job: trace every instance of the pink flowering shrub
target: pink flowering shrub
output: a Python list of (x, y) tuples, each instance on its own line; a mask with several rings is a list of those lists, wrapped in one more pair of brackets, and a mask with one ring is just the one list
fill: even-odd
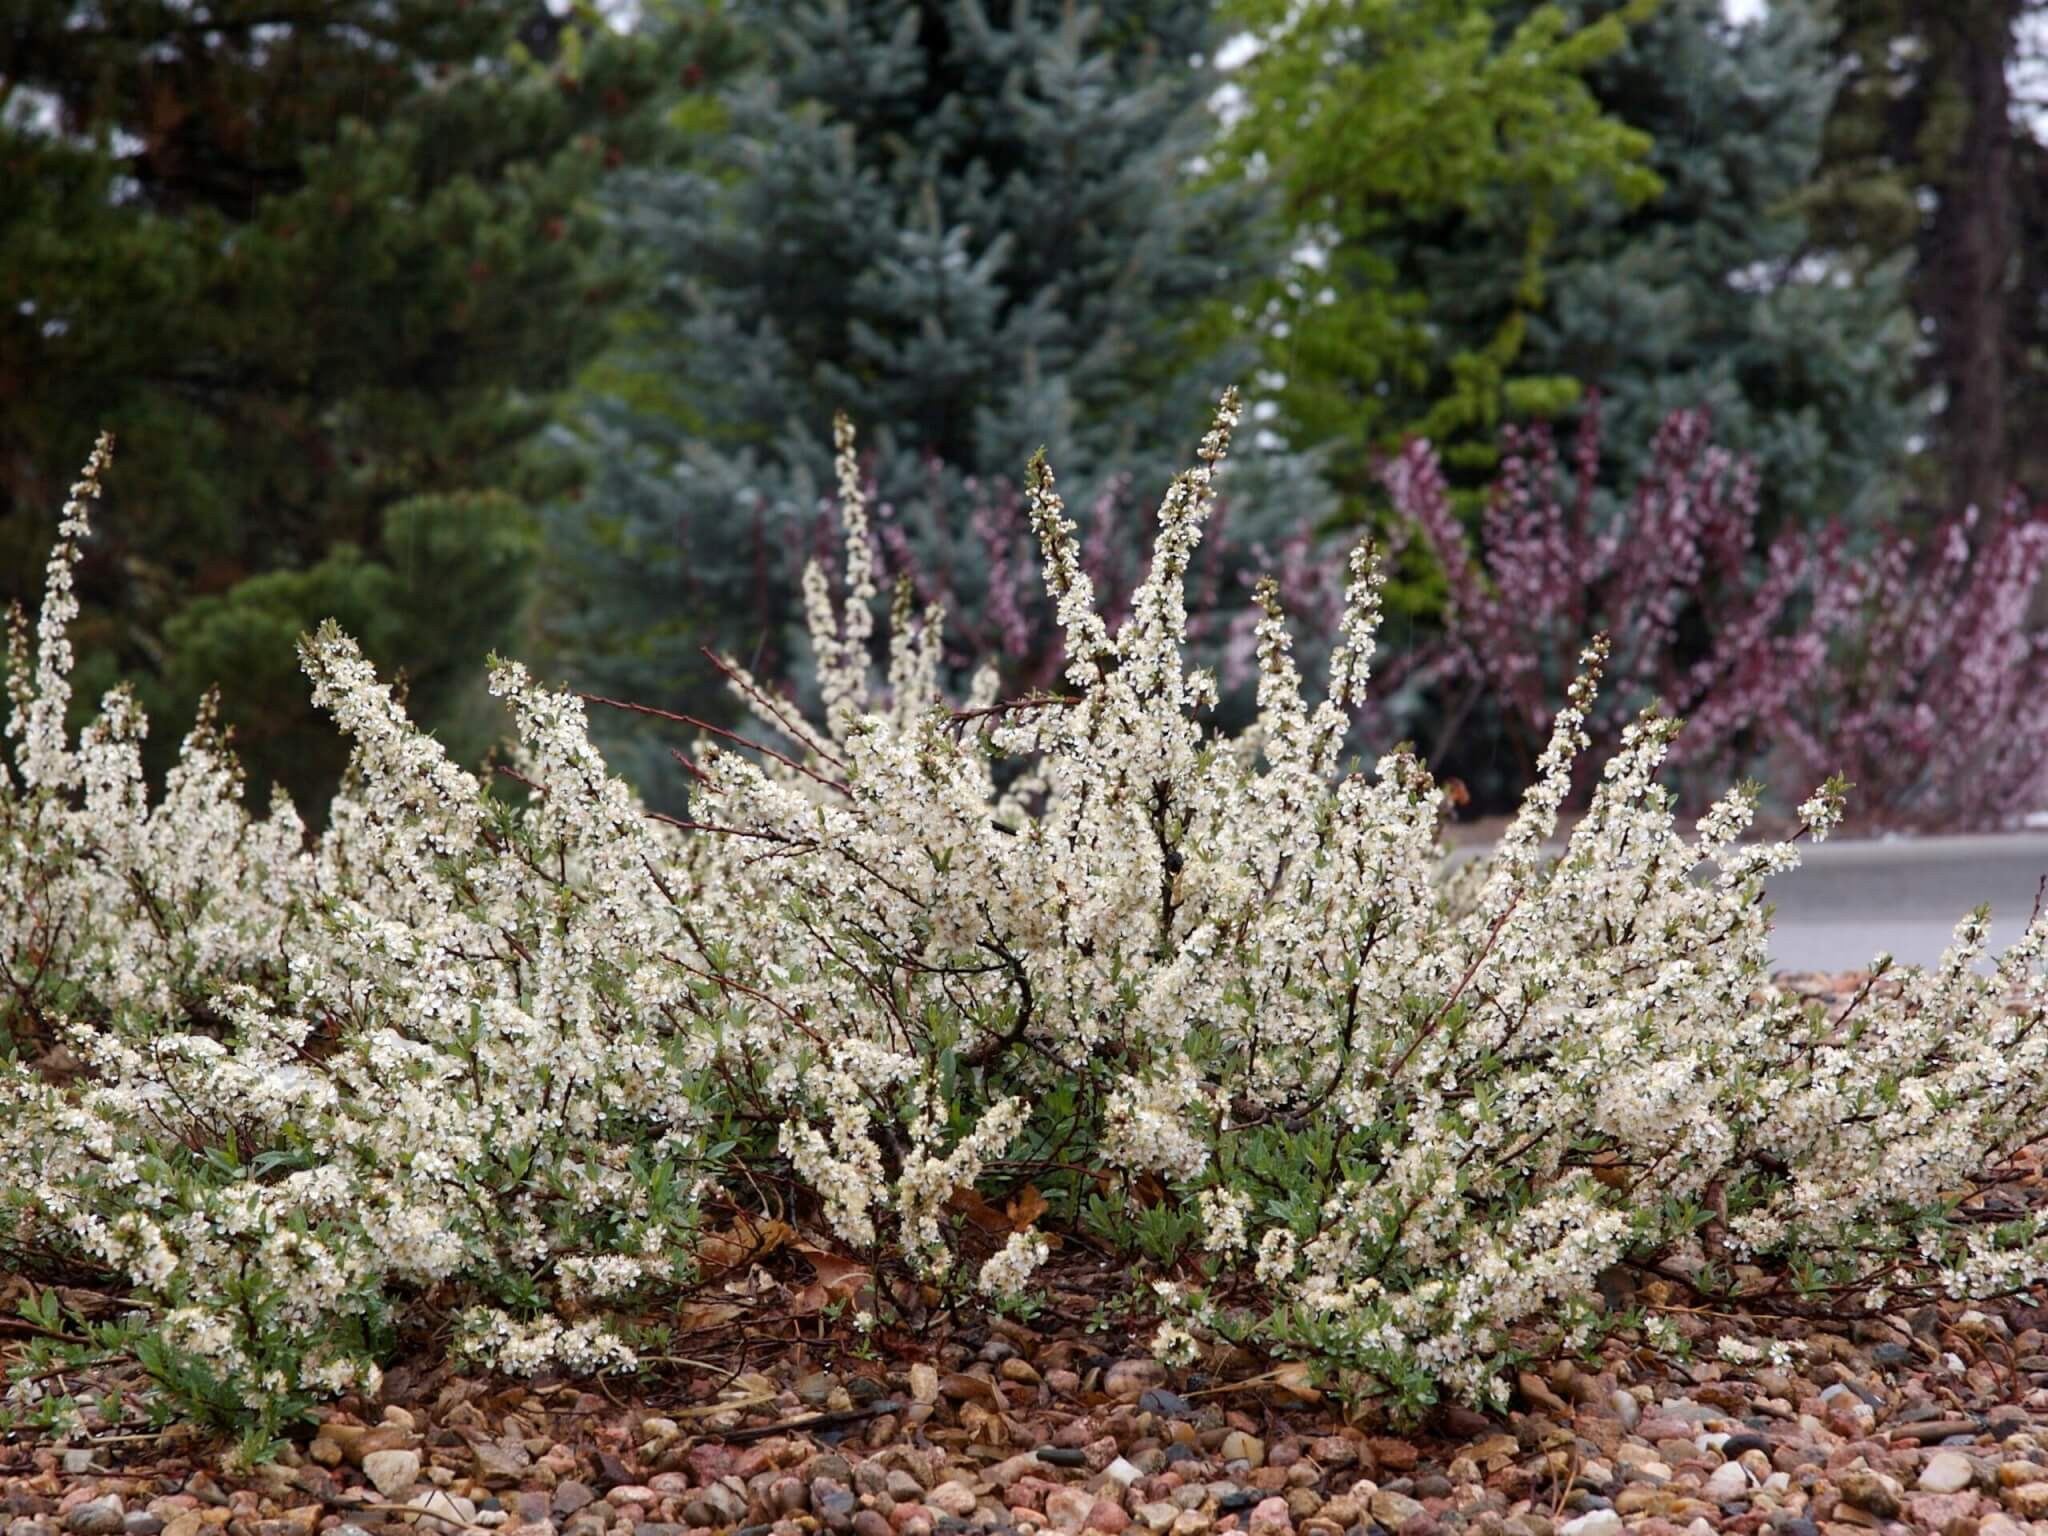
[[(1104, 617), (1050, 469), (1033, 465), (1024, 500), (1065, 659), (1057, 692), (1004, 701), (989, 667), (959, 702), (944, 696), (942, 624), (901, 600), (883, 632), (873, 528), (847, 425), (840, 426), (841, 571), (811, 565), (803, 586), (821, 707), (809, 717), (729, 663), (736, 695), (790, 751), (719, 735), (693, 747), (690, 817), (649, 817), (589, 743), (583, 702), (500, 660), (490, 671), (514, 741), (505, 794), (455, 765), (332, 624), (302, 643), (315, 697), (355, 743), (353, 771), (317, 840), (284, 803), (251, 815), (220, 741), (198, 732), (162, 797), (142, 783), (138, 710), (116, 693), (81, 736), (68, 735), (70, 587), (100, 460), (67, 506), (35, 642), (16, 625), (0, 831), (0, 1246), (31, 1276), (86, 1272), (133, 1307), (90, 1345), (133, 1350), (177, 1408), (268, 1430), (323, 1395), (372, 1386), (407, 1325), (443, 1321), (466, 1356), (502, 1371), (633, 1369), (655, 1318), (694, 1280), (704, 1211), (776, 1209), (874, 1275), (854, 1327), (933, 1287), (955, 1305), (1028, 1306), (1072, 1235), (1120, 1254), (1157, 1321), (1150, 1347), (1177, 1362), (1232, 1340), (1312, 1358), (1345, 1393), (1413, 1410), (1445, 1393), (1498, 1404), (1518, 1360), (1627, 1328), (1659, 1348), (1681, 1340), (1672, 1320), (1607, 1310), (1601, 1278), (1626, 1262), (1721, 1295), (1747, 1264), (1846, 1311), (2001, 1294), (2048, 1279), (2048, 1213), (1990, 1201), (2004, 1165), (2048, 1124), (2048, 914), (1983, 975), (1984, 918), (1964, 919), (1949, 957), (1832, 1024), (1770, 991), (1764, 880), (1797, 862), (1789, 841), (1747, 841), (1757, 797), (1737, 788), (1683, 832), (1659, 777), (1680, 731), (1656, 711), (1623, 724), (1560, 856), (1546, 854), (1596, 718), (1606, 642), (1582, 652), (1517, 817), (1490, 856), (1441, 879), (1444, 795), (1405, 748), (1358, 766), (1345, 746), (1370, 676), (1383, 580), (1369, 547), (1355, 551), (1320, 697), (1306, 697), (1276, 582), (1253, 594), (1254, 723), (1216, 728), (1217, 677), (1187, 663), (1187, 596), (1238, 412), (1233, 396), (1159, 507), (1151, 564), (1119, 623)], [(958, 1210), (961, 1189), (1002, 1201), (1030, 1181), (1038, 1214), (996, 1247)], [(0, 1409), (77, 1428), (39, 1370), (0, 1386)], [(1843, 810), (1833, 784), (1800, 805), (1802, 834), (1825, 837)]]
[(2035, 609), (2048, 568), (2048, 509), (2014, 495), (1991, 517), (1972, 509), (1948, 521), (1922, 542), (1897, 536), (1863, 559), (1846, 558), (1839, 538), (1815, 551), (1815, 606), (1827, 631), (1827, 663), (1772, 698), (1768, 731), (1775, 758), (1798, 774), (1828, 764), (1855, 782), (1874, 819), (1900, 825), (1938, 827), (1999, 826), (2048, 809), (2048, 638)]
[(1900, 535), (1859, 553), (1844, 529), (1789, 529), (1759, 548), (1755, 470), (1714, 445), (1704, 412), (1674, 413), (1659, 432), (1648, 469), (1627, 505), (1607, 518), (1595, 512), (1600, 420), (1592, 410), (1565, 465), (1547, 428), (1509, 432), (1501, 473), (1488, 495), (1475, 552), (1430, 444), (1413, 441), (1381, 469), (1396, 515), (1421, 531), (1444, 572), (1450, 592), (1441, 639), (1426, 645), (1418, 664), (1438, 682), (1453, 725), (1476, 717), (1501, 729), (1529, 763), (1564, 700), (1584, 635), (1604, 631), (1611, 643), (1606, 696), (1587, 723), (1597, 754), (1612, 747), (1640, 708), (1653, 701), (1688, 720), (1669, 762), (1685, 804), (1703, 805), (1726, 778), (1752, 767), (1796, 782), (1840, 770), (1855, 786), (1858, 817), (1882, 825), (1992, 826), (2048, 805), (2048, 643), (2029, 609), (2048, 564), (2048, 511), (2015, 499), (1989, 520), (1968, 512), (1923, 541)]

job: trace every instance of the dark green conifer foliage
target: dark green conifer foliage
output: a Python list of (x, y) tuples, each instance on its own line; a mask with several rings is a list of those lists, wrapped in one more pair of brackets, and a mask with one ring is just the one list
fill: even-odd
[[(1901, 260), (1876, 261), (1865, 248), (1838, 246), (1813, 228), (1801, 209), (1820, 166), (1822, 132), (1840, 76), (1828, 8), (1811, 0), (1776, 0), (1758, 20), (1731, 25), (1719, 0), (1665, 0), (1615, 54), (1592, 67), (1586, 81), (1607, 114), (1648, 135), (1658, 193), (1633, 203), (1600, 190), (1559, 230), (1545, 260), (1544, 303), (1530, 316), (1520, 358), (1525, 369), (1602, 391), (1608, 486), (1634, 485), (1659, 426), (1674, 409), (1711, 409), (1718, 443), (1758, 461), (1766, 522), (1845, 517), (1868, 528), (1895, 510), (1908, 439), (1924, 424), (1912, 401), (1916, 339)], [(1516, 296), (1498, 274), (1510, 251), (1469, 243), (1415, 249), (1412, 260), (1430, 286), (1467, 310), (1453, 333), (1479, 336), (1511, 311)], [(1611, 0), (1575, 0), (1580, 25), (1614, 9)]]
[[(795, 575), (826, 512), (832, 414), (843, 409), (859, 424), (866, 464), (889, 516), (925, 559), (942, 550), (963, 603), (982, 602), (987, 559), (965, 527), (972, 488), (1019, 483), (1030, 454), (1043, 444), (1076, 516), (1122, 474), (1117, 536), (1135, 549), (1149, 542), (1150, 513), (1227, 383), (1251, 383), (1249, 349), (1217, 342), (1220, 306), (1272, 263), (1272, 239), (1251, 189), (1198, 189), (1199, 157), (1210, 142), (1212, 7), (1202, 0), (741, 0), (731, 14), (761, 50), (761, 68), (728, 95), (729, 132), (690, 170), (628, 179), (619, 215), (633, 245), (654, 255), (664, 276), (659, 300), (609, 365), (587, 430), (602, 467), (588, 494), (558, 520), (557, 549), (585, 599), (558, 603), (554, 615), (584, 677), (639, 699), (723, 712), (722, 690), (695, 653), (708, 640), (771, 672), (799, 649), (787, 642)], [(1240, 536), (1318, 512), (1323, 496), (1298, 459), (1232, 467), (1229, 513)]]
[(608, 336), (608, 318), (628, 290), (592, 194), (613, 170), (651, 154), (666, 137), (653, 98), (688, 91), (708, 30), (658, 10), (630, 37), (588, 13), (560, 22), (535, 0), (53, 0), (0, 11), (0, 440), (0, 582), (15, 597), (36, 593), (52, 515), (97, 426), (117, 431), (121, 452), (81, 583), (92, 653), (137, 682), (158, 723), (154, 748), (173, 747), (196, 688), (222, 682), (254, 776), (314, 797), (339, 764), (331, 727), (315, 717), (290, 662), (292, 636), (332, 612), (363, 634), (379, 663), (406, 672), (432, 723), (461, 735), (455, 669), (475, 678), (483, 651), (512, 637), (523, 609), (534, 540), (528, 448), (559, 391)]

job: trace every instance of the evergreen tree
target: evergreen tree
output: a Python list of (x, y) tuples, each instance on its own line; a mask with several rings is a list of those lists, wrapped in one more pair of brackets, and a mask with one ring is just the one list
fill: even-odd
[[(1030, 454), (1043, 445), (1077, 513), (1105, 493), (1118, 498), (1119, 539), (1138, 549), (1153, 505), (1226, 384), (1247, 380), (1249, 353), (1216, 343), (1219, 307), (1272, 259), (1251, 189), (1196, 189), (1197, 158), (1211, 140), (1208, 0), (805, 0), (741, 0), (731, 14), (762, 48), (764, 69), (729, 93), (727, 134), (690, 170), (630, 179), (620, 199), (628, 239), (657, 256), (666, 283), (620, 359), (589, 426), (603, 466), (589, 493), (558, 521), (558, 549), (588, 598), (555, 611), (582, 675), (604, 689), (711, 712), (726, 706), (696, 647), (710, 640), (765, 670), (782, 654), (799, 571), (830, 487), (831, 417), (843, 409), (857, 422), (882, 511), (916, 560), (946, 562), (955, 596), (970, 609), (986, 604), (991, 555), (969, 532), (967, 507), (1021, 481)], [(1229, 515), (1245, 538), (1319, 511), (1322, 492), (1298, 459), (1232, 469)]]
[(2048, 490), (2048, 197), (2048, 151), (2038, 127), (2040, 103), (2016, 100), (2014, 78), (2028, 63), (2026, 41), (2048, 12), (2041, 0), (1839, 0), (1847, 75), (1826, 127), (1823, 177), (1811, 200), (1816, 224), (1844, 244), (1911, 261), (1910, 295), (1925, 338), (1919, 372), (1939, 411), (1920, 482), (1934, 508), (1995, 507), (2014, 481)]
[(37, 592), (52, 513), (99, 425), (117, 431), (121, 455), (81, 584), (97, 653), (142, 688), (167, 750), (198, 686), (221, 681), (253, 775), (310, 794), (339, 767), (338, 746), (291, 667), (290, 638), (332, 611), (365, 634), (379, 663), (409, 673), (443, 729), (459, 722), (451, 666), (467, 668), (519, 618), (533, 538), (526, 450), (559, 391), (599, 345), (626, 286), (592, 197), (608, 170), (653, 152), (663, 134), (654, 104), (697, 59), (700, 37), (657, 13), (628, 36), (585, 13), (567, 30), (536, 0), (93, 0), (0, 10), (0, 363), (0, 581), (16, 598)]
[[(1525, 370), (1600, 390), (1609, 488), (1635, 485), (1665, 419), (1675, 410), (1709, 409), (1717, 443), (1758, 463), (1765, 523), (1844, 516), (1869, 527), (1895, 506), (1907, 443), (1922, 421), (1911, 400), (1915, 337), (1900, 261), (1877, 262), (1819, 239), (1800, 208), (1819, 166), (1822, 132), (1840, 75), (1826, 8), (1814, 0), (1778, 0), (1757, 20), (1731, 24), (1719, 0), (1667, 0), (1618, 51), (1589, 70), (1586, 81), (1606, 115), (1650, 136), (1648, 164), (1661, 190), (1635, 201), (1599, 189), (1557, 233), (1544, 257), (1542, 305), (1529, 314), (1518, 358)], [(1450, 335), (1476, 345), (1518, 311), (1511, 246), (1466, 238), (1441, 243), (1418, 238), (1403, 251), (1404, 265), (1434, 294)], [(1611, 0), (1574, 0), (1574, 22), (1588, 26), (1613, 10)]]

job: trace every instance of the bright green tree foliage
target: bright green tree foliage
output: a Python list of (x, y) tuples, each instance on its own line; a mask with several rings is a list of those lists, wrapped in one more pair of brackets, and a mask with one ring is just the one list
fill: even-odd
[[(1495, 0), (1240, 0), (1234, 10), (1259, 47), (1236, 79), (1244, 94), (1230, 146), (1230, 164), (1277, 181), (1291, 219), (1315, 252), (1274, 291), (1266, 310), (1270, 364), (1284, 376), (1285, 419), (1297, 442), (1336, 444), (1335, 468), (1347, 492), (1365, 488), (1375, 454), (1403, 432), (1487, 442), (1505, 413), (1556, 409), (1575, 397), (1572, 380), (1529, 371), (1521, 360), (1529, 316), (1544, 301), (1546, 260), (1563, 222), (1598, 189), (1633, 202), (1655, 193), (1646, 135), (1607, 113), (1586, 82), (1587, 71), (1625, 45), (1629, 24), (1650, 13), (1655, 0), (1639, 0), (1579, 27), (1559, 4), (1544, 4), (1507, 25)], [(1512, 283), (1514, 303), (1483, 335), (1451, 337), (1444, 318), (1458, 296), (1431, 290), (1409, 259), (1417, 236), (1426, 230), (1439, 242), (1484, 245)]]

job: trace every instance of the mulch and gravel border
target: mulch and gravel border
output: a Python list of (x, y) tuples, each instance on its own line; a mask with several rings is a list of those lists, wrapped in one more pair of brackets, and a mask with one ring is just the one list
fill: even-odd
[[(2041, 1296), (1977, 1309), (1944, 1303), (1895, 1320), (1800, 1323), (1789, 1358), (1772, 1363), (1786, 1323), (1691, 1305), (1669, 1310), (1694, 1350), (1688, 1364), (1612, 1339), (1596, 1358), (1520, 1375), (1510, 1410), (1495, 1416), (1449, 1406), (1408, 1434), (1351, 1415), (1295, 1373), (1230, 1353), (1178, 1374), (1136, 1354), (1131, 1341), (1076, 1322), (1028, 1326), (1002, 1318), (888, 1340), (873, 1358), (849, 1334), (782, 1344), (766, 1360), (676, 1362), (656, 1380), (502, 1382), (409, 1363), (389, 1372), (379, 1400), (344, 1399), (267, 1464), (233, 1475), (222, 1444), (182, 1425), (159, 1434), (111, 1432), (68, 1446), (0, 1435), (0, 1528), (6, 1536), (690, 1536), (950, 1536), (959, 1532), (1121, 1536), (1575, 1536), (1932, 1531), (1954, 1536), (2048, 1535), (2048, 1305)], [(1847, 1003), (1861, 977), (1792, 978), (1777, 983), (1832, 1007)]]

